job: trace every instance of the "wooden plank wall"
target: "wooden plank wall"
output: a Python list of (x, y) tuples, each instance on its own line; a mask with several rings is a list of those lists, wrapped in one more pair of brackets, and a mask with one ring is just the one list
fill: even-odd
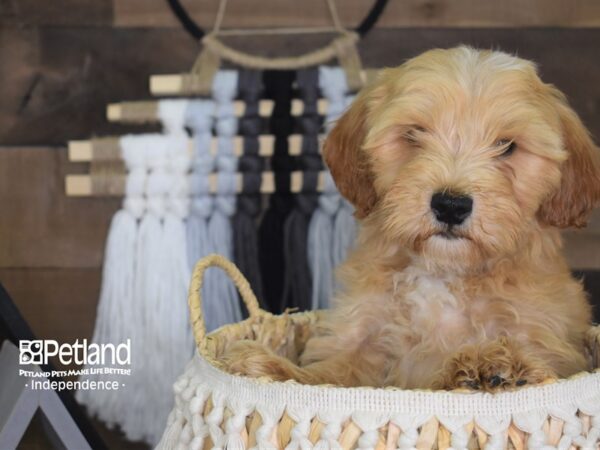
[[(64, 198), (61, 179), (67, 167), (64, 146), (68, 140), (111, 133), (124, 133), (131, 129), (105, 122), (104, 112), (107, 102), (148, 98), (148, 75), (184, 71), (192, 64), (199, 47), (174, 21), (164, 0), (56, 0), (52, 2), (0, 0), (0, 146), (0, 195), (5, 209), (0, 217), (0, 278), (17, 299), (40, 335), (64, 340), (90, 334), (98, 289), (104, 241), (111, 215), (119, 205), (117, 200)], [(371, 67), (392, 66), (431, 47), (449, 47), (460, 43), (504, 49), (538, 61), (543, 78), (563, 89), (596, 138), (600, 137), (600, 39), (600, 5), (594, 0), (567, 2), (552, 0), (491, 2), (475, 0), (392, 1), (379, 26), (359, 45), (365, 64)], [(262, 9), (250, 13), (247, 1), (231, 0), (225, 25), (252, 27), (296, 24), (301, 16), (305, 26), (325, 26), (328, 22), (323, 0), (307, 0), (301, 4), (290, 0), (261, 0)], [(255, 53), (281, 54), (305, 51), (324, 42), (323, 36), (287, 37), (276, 39), (260, 37), (233, 39), (232, 45)], [(574, 268), (600, 269), (600, 219), (595, 219), (594, 232), (568, 233), (568, 250)], [(216, 9), (215, 0), (187, 0), (183, 2), (202, 25), (210, 26)], [(369, 7), (365, 1), (347, 0), (338, 7), (345, 24), (356, 24)], [(74, 320), (61, 322), (66, 307)], [(69, 172), (84, 171), (86, 166), (72, 166)]]
[[(98, 293), (104, 241), (111, 216), (118, 207), (118, 200), (65, 198), (62, 181), (67, 167), (64, 145), (68, 140), (133, 130), (126, 127), (107, 123), (103, 113), (108, 102), (149, 98), (148, 77), (152, 74), (184, 71), (190, 67), (200, 47), (177, 25), (164, 0), (0, 0), (0, 205), (0, 278), (40, 336), (66, 341), (91, 335)], [(427, 49), (464, 43), (480, 47), (503, 49), (537, 61), (544, 79), (562, 88), (596, 139), (600, 140), (600, 4), (595, 0), (506, 0), (502, 2), (487, 0), (392, 0), (379, 26), (359, 46), (365, 65), (372, 67), (393, 66)], [(326, 26), (329, 22), (323, 0), (262, 0), (258, 2), (231, 0), (224, 27), (298, 26)], [(567, 233), (567, 253), (574, 268), (589, 271), (600, 271), (600, 214), (596, 215), (590, 231)], [(274, 55), (302, 52), (326, 42), (323, 36), (286, 36), (278, 39), (257, 37), (230, 40), (233, 46), (256, 53)], [(217, 0), (183, 0), (200, 24), (210, 28), (216, 11)], [(362, 0), (337, 1), (344, 24), (355, 25), (372, 3)], [(69, 167), (69, 172), (86, 171), (84, 165)]]

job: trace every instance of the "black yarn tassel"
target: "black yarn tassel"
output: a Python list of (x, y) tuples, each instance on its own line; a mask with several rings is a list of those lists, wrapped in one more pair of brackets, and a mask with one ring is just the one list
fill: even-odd
[(318, 149), (318, 134), (320, 125), (317, 113), (318, 87), (318, 68), (301, 70), (297, 72), (297, 83), (300, 96), (304, 102), (304, 113), (300, 120), (300, 129), (303, 135), (302, 153), (297, 159), (299, 168), (304, 172), (303, 185), (303, 192), (295, 196), (295, 205), (286, 222), (284, 232), (286, 268), (286, 273), (282, 303), (282, 309), (291, 308), (296, 308), (302, 311), (310, 309), (312, 302), (312, 277), (308, 261), (307, 245), (308, 237), (308, 229), (312, 215), (318, 204), (318, 195), (316, 191), (318, 176), (318, 171), (322, 169), (323, 164)]
[(265, 89), (265, 97), (273, 99), (275, 103), (273, 112), (269, 122), (269, 130), (275, 137), (275, 145), (274, 152), (271, 162), (272, 169), (275, 173), (276, 192), (270, 197), (269, 206), (263, 218), (259, 231), (259, 250), (261, 271), (264, 275), (263, 285), (265, 302), (271, 312), (277, 313), (281, 312), (281, 305), (284, 289), (285, 266), (284, 249), (284, 227), (285, 221), (293, 206), (293, 196), (289, 193), (290, 183), (290, 172), (295, 169), (295, 160), (288, 153), (288, 138), (291, 133), (293, 123), (291, 115), (292, 84), (295, 78), (295, 71), (264, 71), (263, 76), (263, 82)]
[[(244, 139), (244, 155), (239, 159), (238, 170), (244, 173), (244, 188), (242, 193), (238, 195), (236, 212), (232, 219), (234, 247), (234, 259), (237, 266), (248, 280), (262, 307), (268, 307), (264, 304), (262, 280), (259, 262), (258, 236), (257, 221), (261, 212), (260, 175), (264, 167), (264, 161), (258, 154), (259, 146), (258, 137), (261, 131), (262, 122), (258, 114), (258, 104), (262, 91), (262, 75), (259, 71), (243, 70), (239, 72), (238, 90), (241, 99), (245, 101), (246, 107), (245, 115), (240, 119), (239, 130)], [(247, 314), (245, 306), (242, 301), (242, 311)]]

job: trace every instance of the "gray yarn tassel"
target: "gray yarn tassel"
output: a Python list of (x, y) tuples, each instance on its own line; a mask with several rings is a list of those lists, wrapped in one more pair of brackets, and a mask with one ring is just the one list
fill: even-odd
[[(216, 106), (216, 121), (215, 126), (218, 138), (218, 149), (215, 161), (218, 174), (218, 184), (214, 210), (208, 222), (208, 236), (212, 252), (220, 254), (229, 259), (233, 259), (233, 236), (231, 224), (231, 218), (235, 212), (236, 203), (235, 199), (236, 183), (237, 158), (233, 151), (233, 139), (237, 131), (237, 121), (233, 109), (233, 101), (237, 92), (237, 71), (220, 71), (215, 78), (213, 86), (213, 96)], [(214, 315), (214, 321), (207, 322), (208, 332), (227, 323), (241, 321), (242, 315), (236, 289), (229, 277), (222, 270), (214, 269), (207, 272), (204, 289), (205, 309), (207, 316)]]
[(192, 162), (192, 173), (190, 177), (190, 187), (192, 196), (191, 213), (188, 218), (186, 226), (188, 263), (191, 270), (199, 260), (210, 253), (210, 242), (208, 236), (208, 219), (212, 213), (214, 200), (209, 191), (208, 175), (214, 170), (214, 160), (210, 153), (210, 148), (212, 136), (212, 127), (214, 119), (215, 105), (212, 100), (194, 100), (189, 103), (186, 113), (186, 124), (192, 132), (194, 144), (194, 154)]
[[(319, 205), (313, 216), (309, 227), (308, 246), (309, 262), (313, 278), (312, 309), (318, 309), (329, 308), (334, 289), (334, 268), (346, 257), (347, 251), (353, 241), (355, 233), (355, 221), (347, 207), (336, 188), (329, 172), (325, 181), (324, 191), (319, 198)], [(345, 94), (348, 90), (344, 72), (341, 68), (321, 66), (319, 70), (319, 86), (323, 95), (328, 101), (329, 106), (325, 122), (325, 128), (328, 133), (333, 126), (335, 121), (344, 111), (348, 102)]]

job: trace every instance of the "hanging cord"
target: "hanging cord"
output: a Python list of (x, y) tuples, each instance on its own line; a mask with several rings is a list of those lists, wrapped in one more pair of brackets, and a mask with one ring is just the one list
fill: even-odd
[[(178, 0), (168, 0), (168, 3), (173, 13), (177, 18), (182, 26), (194, 40), (200, 40), (205, 36), (205, 32), (190, 16)], [(366, 36), (375, 25), (383, 12), (389, 0), (376, 0), (372, 8), (371, 9), (354, 31), (361, 37)]]

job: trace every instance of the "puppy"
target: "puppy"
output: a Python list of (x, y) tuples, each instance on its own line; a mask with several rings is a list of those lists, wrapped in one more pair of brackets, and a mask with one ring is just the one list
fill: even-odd
[(588, 213), (600, 202), (600, 154), (580, 120), (557, 89), (539, 80), (534, 63), (503, 53), (462, 47), (429, 51), (397, 68), (383, 71), (376, 82), (362, 92), (334, 128), (324, 144), (324, 157), (341, 193), (354, 204), (361, 227), (355, 250), (339, 271), (344, 289), (307, 345), (298, 366), (251, 341), (236, 342), (225, 356), (231, 371), (253, 376), (269, 376), (276, 380), (294, 379), (302, 383), (411, 388), (466, 388), (492, 391), (540, 382), (551, 377), (565, 377), (587, 368), (583, 337), (591, 322), (591, 310), (580, 282), (573, 278), (561, 253), (560, 228), (585, 226)]

